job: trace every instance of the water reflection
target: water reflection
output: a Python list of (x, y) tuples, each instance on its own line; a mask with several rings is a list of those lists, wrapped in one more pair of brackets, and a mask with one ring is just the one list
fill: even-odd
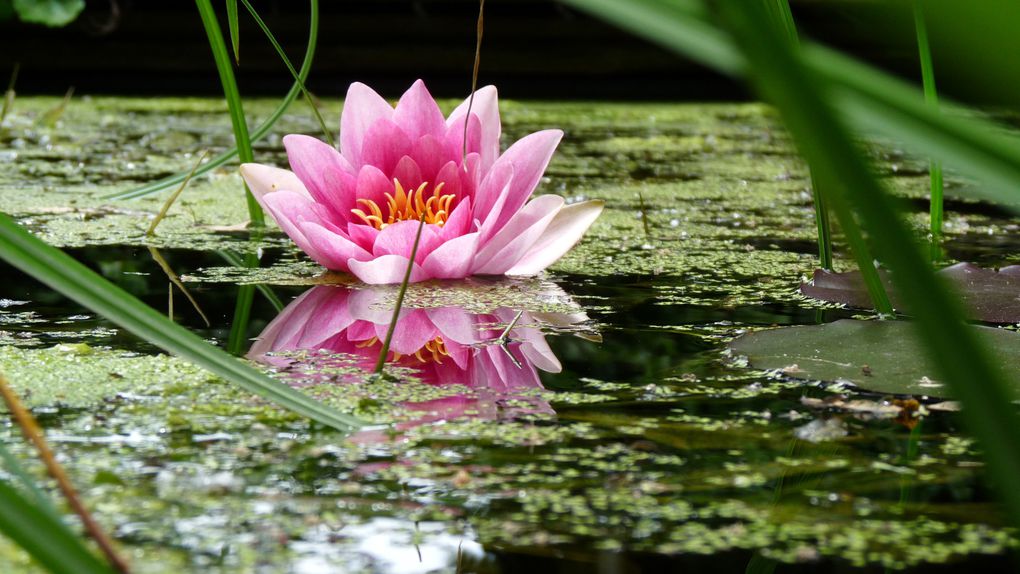
[[(390, 347), (388, 366), (409, 369), (418, 380), (437, 385), (462, 385), (471, 391), (426, 402), (404, 403), (410, 409), (428, 412), (414, 423), (458, 417), (468, 413), (485, 419), (553, 412), (547, 403), (521, 391), (543, 388), (538, 371), (558, 373), (562, 366), (546, 341), (546, 332), (566, 331), (580, 334), (588, 324), (588, 318), (579, 308), (573, 313), (542, 313), (499, 307), (487, 313), (474, 313), (462, 307), (450, 306), (425, 309), (404, 309), (399, 316)], [(324, 285), (314, 287), (297, 298), (269, 324), (248, 353), (249, 358), (276, 367), (291, 383), (360, 382), (376, 363), (391, 320), (395, 289), (391, 287), (370, 287), (355, 289), (345, 286)], [(569, 296), (550, 283), (548, 299), (570, 301)]]

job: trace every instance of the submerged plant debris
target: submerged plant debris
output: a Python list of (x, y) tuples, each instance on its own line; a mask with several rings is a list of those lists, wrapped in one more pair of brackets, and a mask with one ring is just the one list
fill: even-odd
[[(555, 570), (555, 561), (586, 565), (611, 555), (652, 570), (664, 560), (698, 570), (735, 562), (766, 569), (780, 563), (810, 563), (822, 570), (854, 566), (899, 569), (985, 558), (1008, 569), (1007, 553), (1018, 545), (984, 486), (981, 457), (942, 402), (894, 403), (885, 394), (919, 394), (918, 389), (883, 387), (881, 367), (871, 364), (873, 384), (849, 386), (830, 377), (737, 361), (721, 352), (734, 336), (772, 326), (815, 325), (853, 317), (855, 311), (802, 297), (797, 288), (816, 268), (813, 213), (807, 173), (769, 109), (761, 106), (508, 102), (501, 105), (507, 142), (541, 128), (562, 127), (567, 134), (539, 189), (575, 200), (604, 199), (608, 208), (580, 244), (541, 278), (424, 283), (407, 290), (407, 310), (428, 315), (453, 306), (475, 314), (503, 313), (476, 328), (497, 335), (517, 309), (530, 315), (518, 328), (539, 330), (562, 369), (540, 373), (542, 385), (502, 395), (467, 384), (439, 384), (423, 379), (413, 356), (388, 366), (389, 379), (367, 377), (355, 353), (283, 349), (263, 366), (303, 391), (379, 425), (347, 436), (312, 425), (175, 358), (165, 356), (9, 269), (0, 292), (0, 368), (35, 411), (88, 506), (125, 549), (138, 572), (505, 571), (524, 560)], [(144, 236), (164, 197), (117, 202), (103, 196), (189, 168), (204, 150), (219, 151), (233, 142), (223, 104), (215, 99), (75, 98), (52, 129), (35, 121), (57, 98), (20, 98), (0, 137), (0, 209), (155, 307), (171, 313), (167, 278), (145, 247), (156, 246), (214, 323), (208, 328), (179, 295), (172, 316), (217, 345), (227, 339), (239, 285), (259, 285), (247, 336), (255, 338), (289, 302), (315, 284), (360, 289), (348, 278), (323, 273), (274, 228), (260, 234), (246, 228), (246, 211), (235, 167), (192, 181), (152, 237)], [(1015, 222), (975, 202), (950, 203), (945, 246), (950, 259), (1002, 267), (1018, 246)], [(928, 183), (923, 162), (886, 148), (875, 148), (879, 171), (904, 200), (923, 199)], [(0, 540), (0, 571), (33, 571), (25, 553)], [(297, 107), (283, 119), (278, 133), (318, 131), (315, 121)], [(35, 473), (43, 473), (14, 428), (5, 427), (3, 441)], [(259, 162), (285, 164), (278, 134), (258, 145)], [(396, 290), (382, 290), (363, 314), (385, 316)], [(276, 102), (254, 101), (245, 105), (256, 123)], [(923, 235), (926, 204), (918, 202), (910, 220)], [(259, 268), (234, 266), (234, 256), (257, 254)], [(579, 314), (589, 319), (574, 324), (550, 318)], [(498, 344), (488, 340), (474, 347), (499, 352)], [(969, 183), (948, 176), (949, 190)], [(365, 349), (378, 343), (358, 335)]]

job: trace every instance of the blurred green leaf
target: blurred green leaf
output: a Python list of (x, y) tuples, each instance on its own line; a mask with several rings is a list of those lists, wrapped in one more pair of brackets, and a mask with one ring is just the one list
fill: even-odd
[(31, 503), (29, 498), (6, 482), (0, 479), (0, 531), (24, 549), (40, 564), (52, 573), (59, 574), (111, 574), (113, 570), (88, 550), (81, 539), (77, 536), (58, 518), (49, 512)]
[(239, 64), (239, 33), (238, 10), (237, 0), (226, 0), (228, 23), (228, 28), (233, 52), (235, 59), (235, 63)]
[(52, 27), (61, 27), (73, 22), (85, 8), (85, 0), (13, 0), (13, 6), (20, 19), (25, 22), (40, 24)]
[(363, 422), (355, 417), (339, 412), (268, 376), (206, 342), (200, 337), (173, 322), (123, 290), (104, 279), (68, 255), (38, 239), (5, 215), (0, 215), (0, 257), (40, 281), (130, 332), (170, 353), (178, 355), (237, 385), (278, 405), (322, 424), (342, 430), (362, 426)]

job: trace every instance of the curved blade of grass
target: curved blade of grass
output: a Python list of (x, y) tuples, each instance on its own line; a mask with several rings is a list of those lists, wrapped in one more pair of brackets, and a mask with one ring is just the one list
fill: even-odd
[(231, 40), (231, 44), (236, 64), (239, 64), (239, 30), (238, 13), (237, 0), (226, 0), (226, 5), (228, 24), (229, 35)]
[(295, 84), (299, 86), (308, 104), (316, 118), (324, 135), (325, 140), (331, 146), (335, 146), (333, 138), (321, 114), (312, 97), (305, 86), (304, 80), (301, 78), (284, 51), (270, 30), (248, 0), (240, 0), (244, 5), (258, 25), (265, 34), (295, 80)]
[(26, 550), (35, 560), (51, 572), (57, 574), (112, 574), (113, 570), (91, 553), (72, 531), (60, 520), (33, 504), (17, 490), (4, 481), (0, 481), (0, 531)]
[[(104, 199), (113, 199), (120, 200), (137, 198), (160, 192), (178, 185), (185, 179), (187, 172), (185, 171), (134, 189), (103, 196)], [(304, 82), (310, 73), (317, 44), (319, 16), (318, 0), (310, 0), (311, 10), (310, 24), (307, 47), (301, 67), (297, 76)], [(285, 96), (278, 107), (271, 113), (267, 119), (249, 135), (252, 142), (258, 141), (267, 135), (277, 121), (286, 111), (301, 92), (300, 84), (295, 83)], [(238, 152), (236, 146), (223, 152), (204, 164), (196, 171), (195, 175), (204, 174), (225, 164), (237, 156)]]
[(39, 487), (34, 478), (31, 477), (26, 470), (6, 447), (2, 441), (0, 441), (0, 458), (3, 462), (3, 468), (20, 482), (25, 491), (31, 498), (29, 502), (35, 506), (41, 511), (45, 512), (56, 520), (60, 521), (60, 515), (53, 503)]
[[(816, 225), (819, 256), (819, 266), (823, 269), (833, 269), (833, 254), (831, 230), (831, 217), (824, 196), (820, 191), (818, 180), (810, 173), (810, 181)], [(765, 3), (771, 16), (776, 20), (785, 32), (791, 43), (799, 47), (799, 36), (788, 0), (773, 0)], [(877, 277), (862, 274), (869, 282), (869, 290)], [(865, 243), (850, 241), (859, 249)]]
[(1010, 487), (1020, 472), (1020, 454), (1013, 441), (1020, 436), (1020, 424), (1006, 378), (970, 329), (966, 329), (962, 305), (914, 246), (912, 234), (899, 215), (892, 199), (881, 187), (834, 108), (828, 103), (825, 83), (801, 63), (798, 51), (791, 50), (775, 27), (760, 24), (765, 20), (764, 8), (756, 2), (747, 2), (738, 7), (721, 2), (720, 13), (747, 59), (760, 92), (778, 108), (801, 153), (818, 174), (837, 214), (856, 212), (893, 270), (892, 278), (898, 290), (908, 296), (920, 335), (940, 374), (965, 405), (961, 415), (984, 450), (990, 474), (1014, 522), (1020, 524), (1020, 490)]
[[(243, 163), (253, 162), (254, 158), (242, 101), (237, 86), (232, 67), (216, 15), (209, 0), (195, 0), (211, 47), (226, 99), (237, 146), (239, 159)], [(255, 227), (263, 227), (265, 222), (262, 209), (245, 183), (243, 183), (250, 220)]]
[(363, 426), (363, 422), (355, 417), (337, 411), (266, 375), (204, 341), (201, 337), (174, 323), (130, 294), (101, 277), (63, 252), (42, 242), (5, 215), (0, 214), (0, 257), (43, 283), (139, 337), (189, 361), (280, 406), (327, 426), (342, 430)]
[[(927, 29), (920, 0), (914, 0), (913, 7), (916, 34), (922, 75), (922, 84), (926, 102), (935, 109), (939, 108), (931, 52), (928, 40)], [(941, 242), (943, 219), (943, 181), (941, 164), (936, 160), (929, 160), (930, 182), (930, 229), (931, 255), (933, 263), (941, 260)]]

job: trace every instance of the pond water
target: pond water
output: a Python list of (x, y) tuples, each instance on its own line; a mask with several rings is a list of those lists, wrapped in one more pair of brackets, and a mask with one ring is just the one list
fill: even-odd
[[(210, 321), (209, 327), (179, 292), (173, 294), (173, 318), (218, 345), (227, 343), (239, 292), (258, 286), (246, 332), (248, 358), (306, 392), (379, 425), (346, 436), (288, 414), (134, 338), (5, 265), (0, 290), (0, 367), (39, 417), (53, 446), (98, 520), (114, 535), (138, 572), (508, 572), (530, 568), (553, 572), (655, 572), (705, 568), (753, 572), (1008, 569), (1015, 542), (983, 480), (982, 459), (952, 413), (932, 409), (918, 419), (881, 409), (840, 409), (851, 400), (889, 406), (888, 397), (835, 384), (807, 383), (751, 368), (725, 350), (733, 336), (769, 326), (817, 324), (871, 313), (807, 300), (796, 289), (815, 267), (814, 225), (806, 172), (773, 114), (763, 106), (503, 102), (505, 141), (541, 128), (561, 127), (567, 133), (539, 191), (606, 200), (607, 209), (579, 246), (540, 278), (423, 284), (410, 287), (387, 380), (368, 378), (397, 292), (323, 275), (275, 229), (260, 238), (248, 234), (239, 176), (230, 168), (192, 182), (150, 240), (143, 233), (166, 196), (116, 202), (103, 196), (189, 168), (203, 150), (221, 150), (231, 142), (225, 107), (217, 100), (88, 98), (73, 101), (53, 126), (40, 121), (57, 99), (20, 98), (0, 135), (0, 209), (158, 309), (167, 309), (170, 284), (157, 258), (176, 271)], [(949, 258), (1000, 266), (1017, 252), (1016, 223), (989, 205), (950, 200), (946, 226)], [(920, 237), (925, 223), (926, 163), (884, 146), (872, 152), (887, 183), (902, 197)], [(0, 543), (0, 571), (32, 571), (28, 556), (6, 541)], [(0, 429), (5, 445), (41, 477), (43, 473), (14, 427)], [(294, 107), (276, 131), (316, 133), (306, 109)], [(256, 145), (259, 162), (285, 164), (279, 135)], [(260, 255), (259, 270), (231, 265), (248, 252)], [(251, 102), (252, 117), (265, 117), (274, 102)], [(970, 183), (950, 177), (949, 192)]]

